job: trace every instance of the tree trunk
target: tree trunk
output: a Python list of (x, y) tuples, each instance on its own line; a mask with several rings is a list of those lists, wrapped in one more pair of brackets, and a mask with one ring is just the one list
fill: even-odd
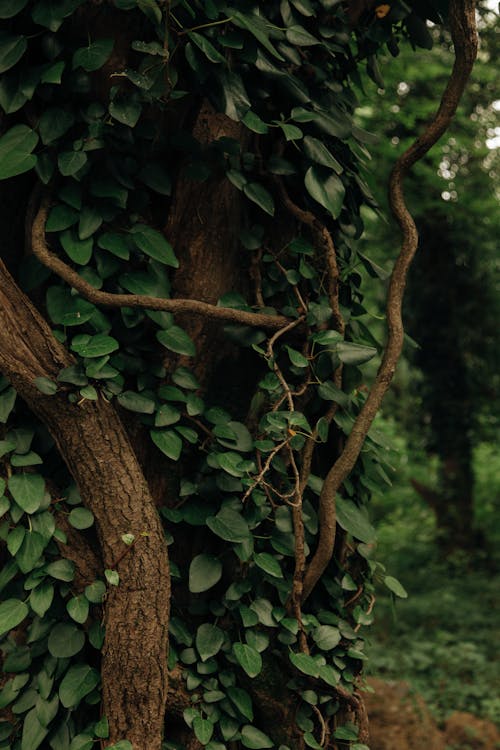
[[(35, 377), (55, 378), (60, 368), (72, 364), (69, 355), (53, 337), (49, 328), (0, 262), (0, 369), (10, 380), (21, 397), (49, 429), (67, 466), (78, 485), (84, 503), (94, 514), (105, 569), (117, 569), (120, 579), (119, 585), (108, 587), (104, 619), (106, 631), (102, 668), (104, 712), (110, 724), (110, 741), (129, 739), (135, 750), (160, 750), (162, 737), (167, 685), (167, 651), (170, 584), (166, 543), (163, 530), (147, 485), (122, 423), (113, 408), (104, 401), (71, 404), (65, 395), (44, 396), (35, 388)], [(122, 539), (122, 534), (133, 534), (136, 542), (128, 549)]]

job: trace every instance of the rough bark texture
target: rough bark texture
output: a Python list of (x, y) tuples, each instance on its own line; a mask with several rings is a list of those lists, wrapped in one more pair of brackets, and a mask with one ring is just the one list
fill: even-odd
[[(160, 750), (167, 686), (166, 662), (170, 587), (167, 552), (163, 530), (147, 485), (124, 429), (114, 409), (104, 401), (86, 402), (79, 406), (70, 403), (64, 394), (48, 397), (39, 393), (32, 382), (39, 376), (54, 378), (61, 367), (71, 363), (69, 355), (53, 337), (48, 326), (16, 285), (0, 262), (0, 368), (32, 410), (47, 426), (80, 490), (84, 504), (94, 513), (104, 567), (119, 570), (120, 586), (109, 588), (105, 608), (106, 632), (102, 668), (104, 710), (110, 725), (110, 743), (126, 738), (132, 742), (135, 750)], [(134, 534), (137, 542), (128, 549), (120, 537), (126, 533)]]

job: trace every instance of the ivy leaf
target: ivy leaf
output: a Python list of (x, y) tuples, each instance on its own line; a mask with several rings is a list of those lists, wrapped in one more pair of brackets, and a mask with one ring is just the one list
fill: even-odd
[(218, 77), (222, 90), (225, 101), (223, 107), (224, 113), (231, 119), (235, 121), (241, 121), (251, 107), (251, 103), (240, 75), (230, 71), (220, 71)]
[(74, 116), (70, 111), (57, 107), (50, 107), (44, 111), (40, 119), (38, 127), (42, 143), (46, 145), (59, 139), (74, 124)]
[(224, 63), (226, 62), (225, 58), (204, 35), (194, 32), (188, 32), (187, 36), (204, 54), (210, 62), (217, 63)]
[(259, 652), (247, 644), (235, 643), (233, 646), (233, 652), (238, 662), (248, 676), (252, 678), (258, 675), (262, 669), (262, 658)]
[(35, 531), (27, 531), (20, 548), (16, 555), (16, 560), (21, 571), (26, 574), (32, 570), (36, 566), (39, 561), (47, 542), (41, 534)]
[(46, 581), (44, 581), (31, 592), (29, 599), (30, 607), (39, 617), (43, 617), (52, 604), (54, 593), (54, 588), (52, 584)]
[(156, 403), (152, 398), (130, 391), (125, 391), (118, 395), (117, 399), (121, 406), (133, 412), (147, 414), (154, 414)]
[(72, 598), (67, 603), (66, 608), (71, 618), (77, 623), (82, 624), (86, 622), (89, 612), (89, 601), (83, 594)]
[(110, 56), (112, 52), (114, 44), (114, 40), (110, 38), (106, 39), (101, 39), (91, 43), (86, 47), (79, 48), (74, 54), (72, 64), (73, 69), (81, 67), (88, 72), (97, 70), (103, 66)]
[(174, 352), (192, 357), (196, 355), (196, 349), (193, 342), (185, 331), (178, 326), (173, 325), (166, 330), (160, 331), (157, 332), (156, 337), (159, 342), (168, 349)]
[(334, 219), (338, 218), (343, 205), (345, 190), (343, 183), (335, 173), (328, 176), (318, 167), (311, 167), (307, 170), (304, 182), (309, 195), (321, 205), (329, 211)]
[[(47, 292), (46, 299), (47, 310), (50, 318), (54, 324), (58, 325), (69, 326), (80, 325), (86, 322), (93, 316), (96, 311), (95, 306), (77, 295), (72, 295), (70, 288), (54, 287), (50, 287)], [(59, 377), (57, 378), (63, 382), (74, 382), (73, 380), (69, 381)], [(80, 382), (75, 382), (76, 385), (83, 385), (86, 383)], [(71, 367), (64, 370), (70, 371)]]
[(112, 117), (119, 122), (131, 128), (135, 127), (138, 121), (142, 111), (142, 107), (140, 103), (132, 100), (129, 98), (123, 98), (110, 102), (109, 107), (109, 112)]
[(72, 340), (71, 349), (81, 356), (87, 358), (94, 358), (109, 354), (115, 351), (119, 348), (119, 343), (113, 338), (104, 334), (97, 334), (93, 336), (78, 336)]
[(275, 210), (274, 201), (272, 196), (263, 186), (258, 183), (253, 182), (249, 183), (248, 182), (243, 185), (243, 191), (246, 196), (260, 207), (264, 211), (271, 216), (274, 216)]
[(19, 13), (27, 4), (28, 0), (3, 0), (0, 6), (0, 18), (4, 19), (13, 17)]
[(58, 166), (60, 173), (64, 176), (71, 176), (76, 174), (86, 163), (88, 158), (86, 153), (82, 151), (66, 151), (60, 153), (58, 156)]
[(198, 627), (195, 641), (198, 652), (203, 662), (215, 655), (219, 652), (224, 640), (224, 634), (222, 630), (216, 626), (208, 623), (204, 623)]
[(12, 35), (6, 32), (0, 32), (0, 73), (3, 73), (15, 65), (24, 54), (27, 48), (27, 40), (25, 36), (19, 35)]
[(305, 136), (303, 143), (303, 148), (306, 155), (313, 161), (322, 166), (328, 167), (338, 174), (342, 173), (343, 169), (339, 162), (335, 159), (328, 149), (321, 140), (310, 136)]
[(17, 504), (28, 514), (35, 513), (39, 508), (44, 498), (45, 492), (45, 482), (42, 476), (37, 474), (32, 474), (25, 473), (13, 475), (9, 478), (8, 485), (9, 490)]
[(199, 554), (191, 562), (189, 570), (189, 591), (193, 593), (200, 593), (208, 590), (214, 586), (220, 579), (222, 575), (222, 564), (218, 558), (208, 554)]
[(45, 377), (37, 377), (34, 381), (36, 388), (42, 393), (46, 395), (54, 395), (57, 391), (57, 383)]
[(175, 461), (179, 459), (182, 449), (182, 439), (173, 431), (169, 430), (151, 429), (150, 432), (150, 436), (157, 447), (169, 458)]
[(369, 521), (366, 508), (357, 506), (353, 500), (346, 499), (338, 496), (336, 501), (337, 509), (337, 521), (340, 526), (354, 537), (359, 540), (366, 543), (370, 543), (374, 541), (376, 537), (375, 531)]
[(50, 631), (47, 646), (50, 654), (57, 658), (69, 658), (81, 651), (85, 642), (85, 635), (83, 631), (75, 625), (70, 623), (57, 623)]
[(397, 596), (401, 598), (407, 598), (408, 594), (400, 582), (395, 578), (391, 576), (385, 576), (384, 580), (384, 584), (385, 584), (387, 588)]
[(377, 349), (374, 347), (362, 345), (352, 342), (347, 342), (343, 341), (336, 344), (335, 350), (342, 362), (349, 365), (357, 365), (362, 364), (372, 359), (377, 353)]
[(62, 233), (59, 238), (62, 246), (70, 259), (77, 264), (83, 266), (87, 265), (92, 256), (93, 246), (92, 237), (82, 241), (77, 238), (74, 231), (67, 231)]
[(297, 653), (289, 652), (289, 658), (293, 665), (300, 671), (307, 675), (314, 677), (318, 677), (319, 673), (319, 665), (312, 656), (304, 653)]
[(319, 40), (309, 33), (305, 28), (300, 25), (292, 25), (287, 28), (285, 33), (288, 43), (289, 41), (292, 45), (301, 46), (310, 46), (320, 44)]
[(249, 537), (250, 533), (248, 525), (240, 513), (229, 508), (222, 508), (216, 516), (211, 516), (207, 518), (206, 523), (212, 532), (224, 540), (237, 543), (245, 541)]
[(59, 690), (59, 696), (61, 703), (65, 708), (76, 707), (85, 696), (87, 695), (96, 687), (100, 680), (99, 672), (88, 665), (74, 665), (69, 668), (60, 685)]
[(94, 521), (94, 517), (91, 511), (86, 508), (74, 508), (69, 514), (68, 519), (69, 523), (75, 528), (81, 530), (89, 528), (93, 525)]
[(12, 598), (0, 603), (0, 636), (16, 627), (23, 621), (28, 614), (28, 607), (24, 602)]
[(38, 135), (31, 129), (28, 126), (20, 124), (13, 127), (2, 136), (0, 138), (0, 180), (8, 179), (32, 169), (36, 165), (37, 157), (31, 153), (38, 142)]
[(271, 553), (263, 553), (254, 554), (254, 560), (257, 566), (263, 570), (270, 575), (277, 578), (283, 578), (283, 574), (279, 563), (276, 559)]
[(227, 688), (227, 695), (242, 715), (250, 721), (253, 721), (254, 715), (253, 713), (252, 700), (248, 692), (241, 688), (231, 686)]
[(242, 727), (241, 734), (241, 740), (244, 747), (254, 750), (259, 750), (263, 748), (270, 748), (274, 747), (274, 744), (270, 738), (260, 730), (252, 725), (247, 724)]
[(144, 253), (150, 257), (168, 266), (175, 268), (179, 268), (179, 263), (174, 253), (172, 246), (161, 233), (148, 225), (140, 224), (136, 224), (130, 231), (133, 240), (137, 247)]
[(317, 646), (322, 650), (329, 651), (336, 647), (341, 639), (340, 631), (335, 627), (328, 625), (321, 625), (313, 631), (313, 638)]
[(200, 716), (196, 716), (193, 722), (193, 728), (195, 735), (199, 742), (203, 745), (207, 745), (210, 741), (213, 734), (214, 726), (210, 720), (204, 719)]
[(49, 731), (48, 727), (43, 726), (38, 717), (38, 710), (36, 706), (30, 710), (25, 716), (23, 722), (23, 727), (21, 743), (21, 750), (37, 750), (45, 738)]

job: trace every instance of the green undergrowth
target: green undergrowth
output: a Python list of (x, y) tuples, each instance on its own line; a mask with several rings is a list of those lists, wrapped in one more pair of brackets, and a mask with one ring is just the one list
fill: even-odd
[[(403, 439), (398, 437), (393, 462), (397, 471), (393, 485), (386, 494), (373, 498), (373, 512), (378, 518), (378, 556), (390, 573), (401, 581), (408, 593), (408, 599), (395, 601), (379, 586), (366, 674), (389, 680), (405, 680), (422, 695), (436, 719), (441, 722), (454, 711), (466, 711), (500, 724), (499, 662), (500, 639), (498, 593), (500, 589), (498, 558), (498, 519), (495, 526), (495, 503), (500, 493), (500, 459), (491, 444), (480, 444), (475, 452), (476, 494), (476, 523), (485, 533), (489, 549), (489, 558), (477, 563), (460, 554), (450, 563), (440, 561), (435, 540), (435, 524), (432, 512), (412, 489), (409, 480), (413, 478), (432, 484), (435, 468), (416, 447), (408, 448)], [(392, 438), (393, 426), (381, 420), (378, 426)]]

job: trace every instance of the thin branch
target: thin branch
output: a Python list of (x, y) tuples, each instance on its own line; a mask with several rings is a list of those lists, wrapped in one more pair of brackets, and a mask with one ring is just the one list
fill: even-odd
[[(290, 320), (284, 316), (220, 307), (199, 300), (181, 299), (164, 299), (145, 295), (110, 293), (96, 289), (49, 249), (45, 236), (45, 226), (50, 204), (48, 196), (43, 199), (33, 223), (32, 232), (32, 251), (39, 261), (75, 289), (89, 302), (106, 307), (123, 307), (138, 308), (176, 313), (190, 313), (212, 319), (269, 330), (282, 330), (285, 326), (289, 331)], [(292, 328), (298, 324), (294, 319)]]
[(355, 465), (367, 434), (393, 377), (403, 344), (402, 303), (408, 270), (418, 245), (418, 235), (414, 221), (405, 204), (402, 181), (411, 167), (424, 156), (446, 130), (452, 120), (470, 74), (477, 52), (477, 41), (474, 0), (452, 0), (450, 7), (450, 23), (455, 52), (455, 63), (437, 113), (414, 144), (399, 157), (392, 171), (389, 184), (389, 197), (392, 211), (402, 231), (402, 247), (394, 265), (390, 281), (387, 300), (388, 339), (383, 358), (373, 385), (346, 441), (343, 451), (326, 476), (320, 496), (319, 507), (319, 522), (320, 534), (317, 548), (305, 574), (303, 600), (310, 595), (330, 561), (333, 553), (336, 527), (335, 518), (335, 503), (336, 493)]

